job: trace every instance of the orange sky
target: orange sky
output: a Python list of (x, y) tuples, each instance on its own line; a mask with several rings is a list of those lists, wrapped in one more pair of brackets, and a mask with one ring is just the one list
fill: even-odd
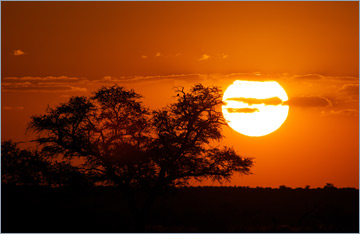
[(2, 30), (1, 61), (2, 88), (1, 129), (2, 139), (29, 140), (34, 137), (30, 134), (25, 135), (25, 129), (31, 115), (43, 113), (47, 105), (53, 106), (73, 95), (86, 95), (103, 85), (119, 84), (131, 88), (144, 96), (143, 103), (152, 108), (159, 108), (173, 101), (173, 87), (179, 85), (187, 87), (199, 82), (208, 85), (219, 85), (224, 89), (237, 79), (250, 80), (276, 80), (284, 87), (290, 99), (297, 100), (290, 108), (288, 119), (280, 129), (269, 135), (257, 138), (244, 136), (229, 128), (223, 130), (226, 137), (222, 144), (233, 145), (240, 154), (255, 158), (254, 175), (234, 177), (230, 185), (303, 187), (307, 185), (320, 188), (329, 182), (339, 187), (359, 187), (359, 59), (358, 2), (2, 2), (1, 26)]

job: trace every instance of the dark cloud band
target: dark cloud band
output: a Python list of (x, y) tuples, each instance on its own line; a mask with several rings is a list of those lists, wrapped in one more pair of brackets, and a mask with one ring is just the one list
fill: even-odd
[(324, 107), (331, 106), (331, 101), (324, 97), (320, 97), (315, 96), (311, 97), (294, 97), (283, 103), (285, 105), (303, 107)]
[(281, 99), (278, 97), (273, 97), (265, 99), (249, 98), (239, 97), (236, 97), (232, 98), (228, 98), (224, 101), (235, 101), (247, 103), (250, 105), (257, 104), (274, 105), (279, 105), (283, 103)]

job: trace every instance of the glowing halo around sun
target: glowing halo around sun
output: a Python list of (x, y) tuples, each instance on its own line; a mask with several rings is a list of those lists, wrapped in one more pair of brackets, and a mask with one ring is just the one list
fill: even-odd
[(284, 89), (275, 81), (251, 81), (235, 80), (226, 90), (223, 96), (224, 105), (222, 106), (222, 110), (224, 117), (231, 128), (240, 133), (249, 136), (257, 137), (269, 134), (277, 130), (285, 121), (288, 115), (289, 107), (290, 106), (283, 104), (289, 99)]

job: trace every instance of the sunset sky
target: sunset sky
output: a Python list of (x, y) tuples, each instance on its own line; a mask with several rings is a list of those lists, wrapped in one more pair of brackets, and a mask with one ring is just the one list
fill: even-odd
[(88, 95), (103, 85), (117, 84), (134, 90), (142, 95), (144, 104), (155, 110), (175, 101), (174, 86), (183, 86), (188, 88), (197, 83), (220, 86), (224, 90), (236, 80), (264, 81), (269, 80), (277, 81), (285, 90), (289, 98), (289, 114), (287, 120), (277, 131), (262, 137), (245, 136), (229, 128), (224, 128), (225, 138), (220, 144), (232, 146), (242, 155), (254, 158), (253, 174), (248, 176), (235, 176), (227, 185), (273, 187), (284, 185), (291, 187), (323, 187), (327, 182), (339, 187), (359, 187), (359, 2), (346, 2), (1, 2), (1, 9), (1, 120), (1, 138), (22, 141), (34, 139), (34, 134), (25, 131), (31, 115), (44, 113), (48, 105), (53, 107), (74, 95)]

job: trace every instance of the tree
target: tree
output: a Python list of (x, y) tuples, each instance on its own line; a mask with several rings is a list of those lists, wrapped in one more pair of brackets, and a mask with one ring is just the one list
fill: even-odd
[(223, 138), (221, 130), (226, 123), (220, 110), (222, 102), (222, 91), (216, 87), (207, 87), (197, 84), (188, 93), (182, 88), (177, 89), (177, 101), (161, 110), (153, 111), (151, 115), (149, 110), (143, 106), (140, 100), (141, 96), (133, 91), (115, 85), (111, 87), (103, 87), (89, 97), (73, 97), (66, 103), (62, 104), (55, 108), (48, 108), (45, 115), (33, 116), (29, 128), (34, 131), (39, 133), (37, 140), (43, 147), (43, 152), (53, 155), (60, 155), (65, 158), (82, 158), (85, 162), (81, 167), (96, 174), (103, 180), (125, 189), (152, 188), (163, 188), (179, 185), (186, 185), (191, 178), (199, 180), (206, 178), (220, 181), (230, 178), (234, 172), (248, 174), (252, 163), (252, 159), (239, 156), (232, 148), (225, 147), (221, 148), (210, 145)]
[(1, 160), (2, 182), (3, 184), (16, 185), (24, 185), (28, 186), (39, 185), (45, 184), (47, 182), (45, 176), (48, 171), (48, 163), (40, 157), (33, 153), (29, 150), (22, 150), (18, 148), (17, 144), (11, 141), (3, 141), (1, 147)]
[(20, 149), (17, 143), (10, 141), (3, 141), (1, 145), (1, 159), (2, 181), (3, 184), (11, 185), (34, 186), (61, 187), (68, 187), (79, 188), (86, 186), (90, 186), (92, 180), (90, 176), (82, 171), (66, 162), (53, 162), (46, 157), (42, 156), (40, 152), (27, 149)]
[(28, 128), (40, 134), (37, 140), (43, 147), (42, 151), (52, 155), (60, 155), (66, 159), (81, 158), (84, 160), (83, 168), (93, 173), (97, 173), (99, 181), (112, 183), (117, 186), (125, 188), (135, 187), (142, 182), (140, 178), (146, 178), (148, 173), (149, 167), (144, 166), (149, 160), (145, 155), (146, 146), (149, 140), (148, 133), (149, 133), (148, 118), (148, 110), (142, 106), (138, 99), (141, 97), (132, 90), (128, 91), (122, 87), (116, 86), (108, 88), (104, 87), (93, 94), (90, 98), (84, 97), (73, 97), (67, 102), (55, 108), (48, 108), (45, 115), (37, 116), (33, 116)]
[(193, 87), (188, 94), (181, 88), (177, 89), (177, 102), (159, 111), (154, 111), (153, 123), (156, 133), (156, 137), (151, 148), (155, 156), (154, 159), (160, 169), (158, 182), (163, 186), (176, 185), (186, 185), (191, 178), (200, 180), (208, 178), (219, 181), (230, 178), (234, 172), (248, 174), (253, 161), (249, 158), (244, 158), (240, 156), (231, 148), (226, 147), (222, 148), (210, 146), (212, 142), (221, 140), (223, 137), (221, 130), (226, 123), (220, 110), (222, 103), (222, 93), (220, 89), (216, 87), (208, 87), (198, 84)]
[(66, 103), (62, 104), (55, 108), (48, 108), (45, 115), (33, 116), (28, 128), (40, 134), (37, 140), (42, 147), (42, 152), (67, 158), (82, 158), (84, 162), (81, 166), (83, 170), (97, 175), (98, 182), (109, 183), (122, 189), (128, 199), (131, 209), (136, 210), (136, 191), (145, 192), (146, 196), (143, 200), (142, 216), (138, 220), (145, 220), (145, 213), (159, 193), (167, 188), (182, 185), (187, 185), (192, 178), (198, 180), (209, 179), (221, 181), (230, 179), (233, 173), (248, 174), (252, 165), (252, 159), (242, 157), (235, 152), (233, 148), (213, 146), (223, 138), (222, 127), (227, 125), (220, 110), (222, 103), (222, 91), (216, 87), (207, 87), (197, 84), (188, 93), (182, 88), (176, 89), (177, 97), (176, 102), (160, 110), (150, 112), (140, 101), (141, 96), (135, 92), (116, 85), (109, 87), (103, 87), (89, 97), (73, 97)]
[(333, 185), (335, 184), (330, 183), (326, 183), (326, 185), (322, 188), (327, 189), (335, 189), (337, 188)]

